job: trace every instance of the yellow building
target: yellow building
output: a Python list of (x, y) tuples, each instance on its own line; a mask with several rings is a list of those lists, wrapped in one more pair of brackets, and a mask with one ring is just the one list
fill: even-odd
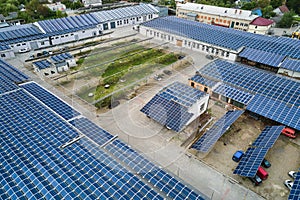
[(227, 8), (208, 5), (192, 3), (181, 3), (177, 3), (176, 15), (181, 18), (189, 19), (209, 24), (211, 24), (245, 31), (249, 30), (250, 23), (259, 16), (257, 15), (253, 15), (251, 11), (232, 8)]

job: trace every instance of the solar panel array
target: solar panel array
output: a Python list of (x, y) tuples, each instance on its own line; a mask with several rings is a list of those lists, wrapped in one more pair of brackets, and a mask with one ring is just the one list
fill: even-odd
[(300, 60), (293, 59), (287, 58), (281, 63), (280, 68), (282, 68), (298, 72), (300, 72)]
[(35, 65), (39, 70), (40, 68), (40, 70), (49, 68), (53, 66), (48, 60), (42, 60), (34, 62), (33, 61), (33, 65)]
[[(58, 147), (78, 135), (78, 134), (71, 126), (32, 98), (22, 90), (4, 95), (0, 97), (1, 110), (0, 114), (1, 128), (2, 134), (0, 140), (1, 145), (0, 154), (1, 185), (4, 190), (1, 196), (5, 196), (14, 199), (21, 199), (25, 197), (29, 199), (40, 199), (44, 197), (51, 199), (105, 199), (113, 197), (120, 199), (139, 199), (144, 197), (152, 199), (163, 199), (160, 195), (127, 170), (119, 170), (121, 166), (111, 167), (107, 165), (101, 160), (94, 157), (83, 145), (75, 143), (63, 149)], [(112, 158), (99, 149), (99, 153), (107, 160), (115, 162)]]
[(0, 76), (0, 94), (2, 94), (6, 92), (13, 91), (13, 90), (18, 89), (17, 85), (12, 82), (8, 80), (4, 77)]
[(300, 53), (299, 49), (300, 41), (294, 40), (290, 38), (266, 36), (232, 29), (230, 29), (218, 26), (214, 26), (190, 20), (183, 19), (175, 17), (165, 17), (163, 18), (159, 18), (143, 23), (143, 27), (144, 26), (157, 29), (166, 32), (189, 38), (203, 42), (221, 47), (238, 51), (242, 47), (247, 47), (251, 48), (294, 58), (300, 58)]
[(208, 79), (207, 79), (200, 75), (197, 74), (193, 76), (190, 80), (201, 84), (204, 85), (209, 86), (207, 87), (213, 88), (218, 82)]
[(257, 171), (263, 160), (269, 148), (267, 147), (258, 148), (252, 147), (253, 148), (248, 148), (238, 165), (234, 171), (233, 174), (237, 174), (246, 177), (253, 177), (256, 175)]
[(193, 115), (193, 114), (188, 112), (187, 108), (169, 99), (167, 99), (159, 95), (155, 95), (141, 110), (141, 112), (142, 112), (151, 118), (163, 125), (165, 125), (173, 130), (177, 132), (180, 132)]
[[(203, 195), (192, 190), (181, 182), (147, 160), (128, 146), (124, 144), (114, 149), (121, 154), (131, 154), (121, 162), (119, 158), (106, 149), (101, 148), (100, 145), (113, 138), (110, 134), (87, 119), (82, 117), (71, 120), (72, 125), (44, 105), (55, 101), (56, 108), (69, 112), (63, 101), (57, 101), (57, 97), (32, 81), (17, 89), (13, 86), (12, 91), (0, 94), (0, 128), (1, 132), (0, 143), (0, 199), (108, 199), (165, 199), (166, 195), (177, 199), (204, 199)], [(134, 164), (138, 158), (143, 158), (142, 163), (147, 162), (148, 166), (154, 166), (159, 171), (147, 171), (145, 177), (135, 174), (128, 170), (128, 163)], [(65, 145), (79, 136), (83, 136), (76, 143)], [(44, 99), (40, 96), (50, 99), (43, 104), (37, 98)], [(34, 98), (29, 92), (39, 94)], [(154, 187), (161, 189), (154, 191)], [(83, 137), (85, 133), (89, 138)], [(135, 163), (140, 167), (141, 163)]]
[(134, 150), (130, 148), (130, 147), (119, 140), (116, 140), (109, 144), (105, 147), (108, 151), (131, 169), (137, 174), (145, 179), (149, 182), (155, 187), (161, 191), (162, 191), (169, 197), (174, 200), (179, 199), (199, 199), (201, 200), (205, 198), (198, 194), (185, 185), (180, 182), (174, 177), (167, 173), (157, 166), (152, 163)]
[(296, 176), (294, 180), (292, 189), (291, 190), (289, 195), (288, 200), (299, 200), (300, 198), (300, 167), (297, 172)]
[(70, 106), (56, 96), (52, 94), (48, 91), (37, 84), (33, 82), (29, 82), (22, 85), (20, 86), (23, 88), (35, 97), (42, 102), (51, 109), (62, 117), (67, 120), (69, 120), (76, 116), (77, 116), (81, 114), (78, 112)]
[(165, 89), (163, 90), (159, 93), (160, 96), (165, 98), (169, 100), (172, 100), (186, 107), (190, 107), (191, 106), (195, 103), (202, 97), (206, 95), (206, 93), (201, 92), (201, 91), (188, 86), (182, 83), (178, 82), (175, 82), (171, 84)]
[(97, 143), (97, 144), (101, 146), (113, 138), (113, 135), (112, 135), (92, 122), (86, 118), (84, 117), (80, 117), (82, 118), (76, 118), (70, 121), (71, 124), (83, 133), (89, 138)]
[(238, 55), (241, 57), (246, 58), (249, 60), (257, 62), (263, 64), (269, 65), (274, 67), (278, 67), (279, 65), (285, 57), (285, 56), (279, 54), (273, 53), (268, 52), (251, 48), (246, 48)]
[(284, 126), (267, 126), (261, 133), (251, 146), (253, 147), (248, 148), (241, 160), (236, 168), (233, 173), (236, 174), (247, 177), (254, 177), (265, 156), (267, 152), (273, 145), (276, 141), (284, 128)]
[(255, 95), (255, 96), (251, 101), (247, 107), (247, 111), (248, 110), (255, 113), (265, 117), (269, 119), (273, 120), (295, 129), (300, 130), (300, 108), (295, 106), (291, 106), (283, 102), (259, 95)]
[(213, 92), (220, 94), (231, 99), (244, 104), (247, 105), (251, 99), (255, 96), (247, 92), (237, 89), (226, 84), (223, 83), (218, 86), (218, 87), (213, 90)]
[(114, 10), (101, 11), (92, 13), (101, 23), (114, 20), (120, 19), (124, 19), (133, 17), (149, 15), (150, 14), (154, 14), (159, 12), (155, 7), (149, 4), (139, 4), (141, 5), (128, 6), (128, 7), (113, 9)]
[(192, 148), (202, 152), (208, 152), (217, 141), (229, 128), (240, 116), (244, 111), (242, 110), (237, 110), (235, 111), (228, 111), (226, 114), (213, 124), (214, 125), (189, 148)]
[(81, 14), (83, 15), (79, 15), (62, 18), (47, 20), (45, 20), (37, 22), (40, 26), (46, 33), (50, 35), (61, 34), (78, 31), (80, 30), (92, 28), (97, 26), (101, 22), (92, 14)]
[(29, 78), (29, 77), (20, 71), (9, 64), (0, 59), (0, 73), (2, 77), (4, 77), (8, 80), (15, 83), (19, 83), (24, 82), (30, 79)]
[(273, 99), (282, 101), (291, 106), (300, 107), (300, 82), (294, 81), (294, 80), (275, 75), (258, 69), (249, 67), (241, 64), (229, 62), (224, 60), (216, 60), (204, 66), (204, 67), (198, 71), (202, 74), (201, 75), (211, 79), (221, 81), (239, 88), (243, 89), (252, 93), (257, 93), (268, 97)]
[(54, 63), (58, 63), (63, 62), (69, 59), (71, 59), (74, 57), (68, 52), (66, 53), (59, 54), (52, 56), (51, 55), (51, 59)]
[(33, 40), (42, 38), (48, 36), (46, 36), (35, 26), (31, 24), (25, 24), (23, 25), (13, 26), (5, 28), (1, 28), (0, 31), (0, 40), (1, 44), (10, 44)]
[(267, 126), (260, 134), (257, 139), (253, 142), (252, 146), (257, 147), (266, 147), (271, 148), (276, 141), (280, 135), (282, 131), (284, 128), (284, 126)]

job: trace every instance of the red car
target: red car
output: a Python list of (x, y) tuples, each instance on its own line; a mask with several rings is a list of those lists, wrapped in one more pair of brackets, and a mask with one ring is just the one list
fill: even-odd
[(296, 138), (295, 130), (294, 130), (290, 128), (284, 128), (281, 133), (291, 138)]

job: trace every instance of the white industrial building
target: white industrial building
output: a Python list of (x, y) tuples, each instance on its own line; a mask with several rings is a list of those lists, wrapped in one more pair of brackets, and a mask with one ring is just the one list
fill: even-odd
[(49, 20), (45, 20), (29, 24), (8, 27), (0, 30), (0, 54), (4, 60), (5, 59), (14, 58), (14, 53), (26, 48), (27, 49), (32, 50), (63, 44), (100, 36), (109, 31), (116, 28), (126, 26), (142, 23), (158, 17), (159, 15), (159, 9), (149, 4), (142, 4), (138, 5), (110, 10), (81, 15)]

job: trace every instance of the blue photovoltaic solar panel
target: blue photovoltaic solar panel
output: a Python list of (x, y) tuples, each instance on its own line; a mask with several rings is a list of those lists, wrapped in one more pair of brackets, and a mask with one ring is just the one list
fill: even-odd
[(186, 124), (193, 115), (192, 113), (187, 113), (187, 108), (169, 99), (167, 99), (158, 95), (156, 95), (141, 109), (141, 113), (142, 112), (151, 118), (160, 123), (167, 126), (173, 130), (177, 132), (180, 132), (181, 130)]
[(288, 200), (299, 200), (300, 198), (300, 169), (298, 169), (298, 171), (296, 175), (296, 178), (294, 179), (293, 186), (291, 190), (289, 195)]
[(18, 89), (17, 85), (16, 85), (12, 82), (8, 80), (4, 77), (0, 76), (0, 94), (11, 91), (17, 89)]
[(269, 148), (268, 147), (264, 147), (262, 148), (248, 148), (238, 165), (234, 171), (233, 174), (237, 174), (246, 177), (253, 177), (256, 175), (257, 171), (263, 160)]
[(14, 67), (4, 61), (0, 59), (0, 75), (4, 77), (8, 80), (15, 83), (20, 83), (29, 80), (29, 77)]
[(191, 106), (195, 103), (202, 97), (206, 95), (207, 94), (182, 83), (178, 82), (174, 82), (168, 86), (159, 93), (160, 96), (170, 100), (172, 100), (186, 107), (190, 107)]
[(135, 17), (139, 15), (144, 16), (151, 14), (159, 13), (159, 11), (153, 6), (149, 4), (142, 4), (138, 5), (135, 5), (122, 8), (118, 8), (110, 10), (105, 10), (97, 12), (94, 12), (91, 14), (98, 18), (101, 23), (114, 20)]
[(268, 52), (260, 50), (250, 48), (246, 48), (238, 55), (241, 57), (246, 58), (249, 60), (264, 64), (269, 65), (274, 67), (278, 67), (281, 62), (285, 57), (285, 56), (279, 54), (273, 53)]
[(295, 106), (291, 106), (283, 102), (259, 95), (254, 95), (256, 96), (252, 99), (247, 107), (247, 110), (265, 117), (278, 122), (295, 129), (300, 130), (300, 108)]
[(34, 62), (33, 63), (34, 65), (38, 67), (38, 69), (42, 70), (41, 69), (51, 68), (49, 67), (54, 66), (47, 60), (42, 60)]
[(229, 111), (222, 117), (216, 122), (213, 125), (204, 135), (200, 137), (200, 139), (195, 142), (191, 147), (192, 148), (202, 152), (208, 152), (217, 141), (228, 129), (239, 117), (244, 111), (242, 110), (239, 110), (235, 111)]
[(205, 85), (211, 88), (215, 86), (217, 83), (216, 81), (211, 80), (207, 79), (200, 75), (194, 75), (190, 80), (194, 81), (195, 82), (199, 83), (203, 85)]
[(230, 62), (222, 60), (216, 60), (204, 66), (204, 67), (199, 70), (202, 76), (213, 79), (216, 79), (232, 86), (243, 89), (252, 93), (257, 93), (266, 96), (273, 99), (282, 101), (292, 106), (299, 107), (300, 105), (300, 82), (295, 81), (291, 79), (269, 73), (262, 70), (257, 69), (246, 66), (241, 64), (235, 63)]
[(21, 89), (0, 96), (0, 127), (1, 131), (0, 144), (0, 175), (1, 179), (0, 184), (0, 197), (6, 199), (88, 199), (108, 199), (112, 197), (119, 199), (142, 199), (142, 198), (163, 200), (163, 197), (140, 179), (118, 163), (114, 159), (85, 138), (62, 149), (59, 147), (71, 139), (77, 137), (78, 133), (69, 124), (49, 110), (25, 91)]
[(76, 118), (70, 121), (70, 123), (85, 135), (89, 138), (95, 142), (100, 146), (104, 144), (108, 141), (113, 138), (113, 135), (112, 135), (92, 122), (88, 119), (83, 117), (79, 118)]
[(60, 54), (52, 56), (51, 59), (52, 60), (56, 63), (63, 62), (66, 60), (73, 58), (73, 56), (71, 54), (67, 52), (67, 53)]
[(247, 105), (251, 99), (252, 99), (254, 95), (251, 94), (235, 88), (223, 83), (222, 84), (217, 87), (217, 88), (212, 91), (215, 93), (217, 93), (229, 98), (233, 100), (244, 104)]
[(33, 82), (32, 82), (21, 85), (20, 87), (24, 88), (27, 91), (46, 105), (59, 115), (65, 119), (67, 120), (71, 119), (76, 116), (80, 115), (80, 113), (78, 112), (66, 103), (48, 91), (37, 84)]
[(284, 126), (267, 126), (260, 134), (257, 139), (253, 142), (252, 146), (257, 147), (266, 147), (271, 148), (276, 141), (280, 135), (282, 131), (284, 128)]
[(202, 194), (198, 194), (194, 191), (189, 188), (174, 177), (169, 174), (157, 166), (152, 163), (140, 154), (119, 140), (116, 140), (106, 146), (105, 145), (105, 149), (121, 161), (123, 162), (137, 174), (144, 178), (158, 189), (166, 194), (169, 198), (177, 200), (182, 199), (190, 199), (192, 200), (197, 199), (202, 200), (207, 198)]
[(190, 20), (183, 19), (172, 16), (173, 17), (161, 17), (144, 23), (141, 25), (148, 27), (153, 28), (169, 33), (173, 34), (214, 45), (230, 49), (237, 51), (242, 47), (247, 47), (268, 52), (299, 59), (300, 55), (299, 49), (300, 41), (294, 40), (290, 38), (278, 37), (273, 37), (246, 32), (227, 28), (218, 26), (214, 26)]
[(290, 70), (297, 72), (300, 72), (300, 60), (293, 59), (287, 58), (282, 62), (282, 65), (281, 63), (280, 68), (282, 68)]

